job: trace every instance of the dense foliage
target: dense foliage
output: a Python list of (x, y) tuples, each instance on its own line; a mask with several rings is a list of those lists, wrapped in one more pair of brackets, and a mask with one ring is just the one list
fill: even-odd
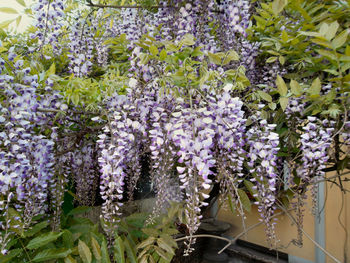
[[(350, 103), (350, 45), (348, 40), (350, 21), (350, 6), (348, 1), (275, 0), (257, 1), (240, 0), (208, 1), (203, 0), (113, 1), (38, 0), (27, 12), (33, 16), (34, 24), (24, 33), (15, 35), (5, 30), (11, 21), (2, 23), (0, 50), (0, 230), (1, 262), (40, 262), (59, 258), (65, 262), (124, 262), (124, 248), (127, 262), (169, 262), (177, 245), (172, 236), (177, 233), (172, 220), (187, 226), (186, 254), (191, 252), (204, 210), (217, 196), (244, 219), (253, 202), (258, 208), (271, 246), (276, 246), (273, 215), (276, 209), (292, 207), (297, 211), (297, 227), (301, 230), (307, 188), (316, 198), (318, 182), (323, 181), (326, 171), (337, 171), (337, 176), (328, 180), (341, 187), (345, 169), (349, 167), (350, 124), (348, 111)], [(134, 231), (128, 232), (122, 210), (123, 203), (132, 201), (148, 181), (156, 198), (153, 213), (138, 217)], [(88, 220), (75, 216), (81, 207), (102, 205), (101, 229)], [(302, 235), (300, 230), (295, 244), (302, 245)], [(69, 208), (70, 196), (74, 198), (75, 209)], [(10, 7), (0, 11), (12, 13), (18, 12)], [(168, 216), (163, 215), (174, 201)], [(24, 0), (16, 0), (20, 4), (25, 5)]]

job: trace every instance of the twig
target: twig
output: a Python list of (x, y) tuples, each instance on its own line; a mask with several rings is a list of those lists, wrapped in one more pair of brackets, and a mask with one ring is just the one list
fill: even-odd
[(319, 180), (312, 183), (310, 184), (317, 184), (325, 181), (329, 181), (329, 180), (337, 178), (345, 175), (349, 175), (350, 173), (350, 172), (345, 172), (343, 173), (334, 175), (334, 176), (329, 177), (322, 180)]
[[(217, 253), (220, 254), (225, 250), (231, 245), (237, 241), (237, 239), (244, 235), (248, 232), (256, 227), (257, 227), (264, 223), (264, 221), (260, 221), (262, 222), (259, 222), (250, 226), (236, 236), (234, 239), (230, 240), (230, 242)], [(285, 213), (284, 211), (279, 213), (278, 213), (272, 216), (271, 218), (273, 218), (284, 214)], [(295, 210), (293, 209), (288, 209), (291, 210)]]
[[(65, 112), (61, 110), (53, 109), (38, 108), (37, 111), (47, 113), (65, 113)], [(68, 110), (71, 112), (75, 114), (83, 114), (94, 115), (98, 115), (101, 113), (99, 112), (88, 112), (82, 111)]]
[[(256, 227), (264, 223), (263, 221), (262, 221), (250, 226), (240, 233), (233, 239), (231, 239), (215, 235), (206, 234), (192, 235), (191, 237), (194, 238), (199, 238), (204, 237), (215, 238), (221, 240), (227, 241), (228, 243), (225, 247), (218, 252), (218, 254), (220, 254), (231, 245), (236, 242), (237, 239)], [(189, 237), (187, 236), (179, 238), (178, 238), (173, 241), (179, 242), (177, 241), (187, 240)], [(270, 218), (273, 218), (281, 215), (285, 213), (284, 211), (271, 216), (273, 217)], [(293, 209), (290, 209), (287, 211), (291, 210), (295, 210)]]
[(95, 4), (90, 1), (89, 0), (87, 6), (92, 7), (104, 8), (108, 8), (123, 9), (123, 8), (128, 9), (128, 8), (132, 9), (136, 9), (153, 8), (170, 8), (174, 6), (163, 6), (159, 5), (155, 6), (148, 6), (150, 7), (135, 5), (109, 5)]
[[(205, 237), (214, 238), (222, 240), (229, 242), (231, 242), (231, 239), (219, 236), (207, 234), (200, 234), (198, 235), (193, 235), (190, 237), (194, 238), (198, 238)], [(185, 237), (178, 238), (174, 240), (176, 242), (189, 239), (189, 236), (185, 236)]]
[[(342, 263), (341, 262), (327, 251), (319, 244), (309, 235), (308, 235), (302, 227), (301, 226), (300, 229), (307, 238), (316, 246), (321, 250), (334, 261), (338, 263)], [(290, 214), (288, 210), (286, 210), (283, 206), (279, 205), (278, 205), (280, 209), (282, 209), (290, 219), (293, 223), (297, 224), (297, 222), (294, 217)]]

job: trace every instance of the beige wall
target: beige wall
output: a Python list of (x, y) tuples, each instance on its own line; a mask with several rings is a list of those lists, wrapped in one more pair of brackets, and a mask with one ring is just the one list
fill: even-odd
[[(342, 262), (350, 262), (350, 221), (350, 192), (343, 194), (337, 186), (333, 184), (328, 183), (326, 191), (326, 207), (325, 214), (326, 236), (326, 249)], [(350, 182), (343, 182), (344, 188), (350, 190)], [(345, 231), (341, 224), (347, 229), (348, 235), (347, 243), (345, 243), (346, 232)], [(334, 262), (329, 258), (327, 258), (327, 262)]]
[[(326, 250), (342, 262), (345, 262), (344, 248), (347, 248), (347, 262), (350, 263), (350, 245), (349, 240), (345, 245), (345, 232), (338, 220), (338, 216), (343, 206), (343, 208), (340, 219), (347, 229), (350, 236), (350, 192), (344, 195), (344, 203), (342, 207), (342, 194), (338, 187), (327, 184), (327, 188), (325, 192), (326, 196), (325, 217), (325, 226)], [(278, 217), (276, 229), (277, 238), (280, 242), (278, 244), (279, 250), (289, 254), (295, 256), (311, 261), (315, 262), (315, 246), (308, 238), (304, 236), (304, 242), (303, 247), (299, 248), (289, 242), (297, 237), (297, 229), (286, 215)], [(229, 234), (231, 236), (235, 236), (243, 231), (242, 222), (241, 218), (231, 213), (229, 209), (220, 208), (217, 219), (230, 222), (233, 226)], [(267, 244), (263, 225), (260, 226), (253, 229), (244, 237), (240, 238), (250, 242), (267, 247)], [(307, 202), (304, 220), (304, 230), (314, 239), (314, 228), (315, 230), (314, 218), (311, 212), (311, 201), (310, 197)], [(253, 206), (252, 211), (249, 215), (247, 212), (246, 227), (248, 227), (259, 222), (259, 217), (256, 206)], [(345, 188), (350, 190), (350, 181), (343, 184)], [(332, 262), (334, 261), (327, 257), (327, 262)], [(333, 176), (331, 174), (327, 176)], [(308, 193), (309, 196), (312, 194)]]

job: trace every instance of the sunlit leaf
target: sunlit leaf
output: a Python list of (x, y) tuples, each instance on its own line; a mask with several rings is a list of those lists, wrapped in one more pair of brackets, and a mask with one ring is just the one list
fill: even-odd
[(69, 255), (69, 257), (68, 255), (65, 259), (64, 257), (64, 263), (77, 263), (77, 261)]
[(335, 50), (336, 49), (337, 49), (341, 47), (346, 43), (349, 33), (348, 29), (346, 29), (343, 31), (333, 39), (332, 44)]
[(269, 57), (266, 61), (266, 63), (272, 63), (276, 61), (277, 59), (277, 57)]
[(319, 94), (321, 90), (321, 82), (319, 78), (316, 78), (312, 83), (311, 87), (308, 89), (308, 93), (312, 96), (315, 95), (319, 95)]
[(223, 65), (225, 65), (231, 62), (232, 61), (237, 61), (239, 60), (239, 56), (236, 51), (232, 50), (230, 50), (230, 51), (226, 53), (223, 63)]
[(16, 26), (18, 27), (21, 21), (22, 17), (23, 16), (18, 16), (16, 19)]
[(286, 107), (287, 109), (289, 99), (286, 97), (280, 97), (279, 102), (283, 111), (285, 111)]
[(276, 80), (276, 84), (279, 94), (282, 96), (286, 96), (288, 92), (288, 90), (287, 86), (284, 81), (282, 77), (278, 75), (277, 76)]
[(25, 1), (23, 0), (16, 0), (17, 2), (18, 3), (24, 7), (26, 7)]
[(263, 91), (259, 90), (257, 91), (260, 97), (266, 101), (271, 102), (272, 102), (272, 97), (267, 93)]
[(272, 3), (272, 10), (275, 16), (276, 14), (276, 16), (281, 12), (282, 12), (285, 7), (288, 3), (288, 0), (274, 0)]
[(0, 12), (6, 13), (9, 14), (18, 14), (18, 13), (15, 9), (8, 7), (0, 7)]
[(181, 43), (184, 45), (190, 46), (195, 44), (194, 36), (190, 34), (186, 34), (181, 40)]
[(91, 252), (89, 248), (86, 244), (86, 243), (81, 240), (79, 240), (78, 244), (78, 248), (79, 254), (81, 258), (84, 263), (91, 263), (92, 261), (92, 256)]
[(12, 23), (17, 19), (10, 19), (12, 20), (7, 20), (3, 22), (0, 23), (0, 27), (1, 29), (5, 29)]
[(239, 194), (240, 201), (244, 209), (249, 212), (251, 211), (251, 203), (249, 198), (245, 191), (244, 191), (241, 189), (236, 190), (238, 191), (238, 196)]
[(291, 80), (290, 84), (291, 90), (294, 95), (298, 96), (302, 95), (302, 89), (298, 82), (294, 80)]
[(91, 245), (94, 257), (99, 261), (102, 259), (101, 254), (101, 249), (97, 241), (94, 237), (91, 237)]
[(153, 55), (157, 55), (159, 52), (157, 47), (153, 45), (152, 44), (149, 48), (150, 53)]

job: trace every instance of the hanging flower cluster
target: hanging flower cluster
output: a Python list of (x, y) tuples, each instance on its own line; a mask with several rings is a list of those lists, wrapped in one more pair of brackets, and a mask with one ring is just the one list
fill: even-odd
[(32, 8), (34, 14), (36, 19), (34, 25), (38, 30), (30, 35), (32, 39), (38, 39), (41, 46), (48, 44), (52, 45), (55, 54), (59, 54), (61, 49), (59, 42), (60, 42), (59, 37), (60, 31), (64, 24), (65, 12), (64, 14), (65, 4), (65, 0), (39, 0)]
[[(260, 43), (251, 42), (245, 37), (251, 14), (250, 1), (242, 0), (205, 1), (201, 0), (187, 1), (181, 0), (159, 1), (159, 9), (150, 11), (139, 8), (122, 8), (114, 17), (103, 9), (91, 12), (83, 19), (73, 14), (75, 20), (68, 34), (63, 34), (64, 0), (40, 0), (33, 8), (37, 31), (30, 36), (38, 39), (40, 49), (52, 45), (54, 54), (67, 51), (63, 59), (55, 62), (57, 67), (68, 66), (60, 72), (76, 78), (79, 85), (88, 77), (97, 86), (81, 88), (83, 84), (73, 91), (77, 93), (86, 88), (90, 97), (96, 96), (103, 104), (96, 107), (103, 116), (88, 119), (81, 116), (81, 106), (86, 107), (84, 99), (68, 106), (63, 100), (67, 99), (54, 88), (54, 79), (59, 76), (47, 76), (44, 63), (35, 68), (16, 53), (16, 45), (0, 53), (0, 211), (6, 211), (11, 206), (19, 212), (25, 227), (29, 226), (34, 216), (47, 212), (53, 215), (53, 229), (59, 228), (63, 197), (69, 183), (73, 184), (79, 205), (94, 205), (97, 188), (102, 199), (102, 215), (106, 232), (112, 235), (122, 214), (123, 203), (133, 198), (143, 175), (142, 170), (146, 164), (156, 199), (156, 204), (147, 222), (150, 223), (167, 208), (172, 201), (183, 202), (185, 220), (189, 232), (185, 254), (190, 253), (196, 240), (194, 235), (200, 226), (203, 207), (207, 206), (210, 192), (216, 184), (220, 185), (220, 194), (234, 205), (241, 216), (245, 217), (243, 198), (250, 192), (265, 225), (268, 241), (275, 242), (275, 224), (272, 219), (278, 203), (277, 197), (282, 184), (287, 182), (279, 181), (284, 161), (293, 172), (288, 186), (297, 192), (297, 220), (301, 222), (306, 187), (323, 177), (328, 160), (327, 149), (331, 147), (334, 123), (320, 120), (316, 117), (303, 118), (302, 114), (310, 103), (304, 99), (308, 96), (302, 89), (299, 96), (293, 97), (286, 85), (278, 95), (274, 89), (277, 74), (283, 76), (287, 71), (278, 61), (262, 66), (259, 62)], [(288, 120), (280, 122), (294, 132), (300, 152), (293, 160), (277, 156), (289, 146), (288, 136), (272, 123), (272, 117)], [(120, 92), (126, 95), (115, 94), (107, 98), (103, 79), (106, 68), (109, 74), (129, 80)], [(123, 33), (123, 61), (109, 61), (120, 55), (113, 45)], [(349, 147), (349, 120), (342, 127), (339, 135), (345, 144)], [(91, 119), (103, 123), (102, 127), (95, 125), (98, 136), (87, 136)], [(270, 105), (263, 105), (253, 97), (261, 91), (260, 86), (269, 94), (261, 93)], [(59, 45), (61, 35), (67, 41), (66, 50)], [(269, 117), (264, 110), (268, 107), (276, 109)], [(282, 96), (287, 106), (273, 102)], [(332, 86), (325, 86), (322, 93), (327, 94), (332, 91)], [(0, 236), (0, 244), (7, 244), (7, 236)], [(301, 180), (300, 185), (292, 182), (296, 175)], [(236, 57), (236, 52), (240, 55), (225, 64), (226, 57)], [(0, 223), (0, 228), (6, 229), (8, 222)], [(65, 121), (57, 117), (64, 113)], [(93, 63), (100, 67), (96, 72)], [(314, 201), (317, 192), (313, 187)], [(110, 47), (108, 39), (113, 39)]]
[(54, 102), (55, 98), (54, 96), (48, 101), (48, 95), (37, 95), (36, 90), (39, 85), (37, 75), (31, 75), (29, 70), (23, 67), (23, 60), (15, 53), (14, 48), (10, 48), (7, 60), (8, 65), (12, 64), (16, 74), (22, 74), (23, 78), (22, 83), (15, 82), (15, 78), (6, 78), (10, 81), (1, 82), (0, 87), (1, 94), (5, 96), (4, 105), (0, 105), (1, 116), (0, 117), (0, 124), (2, 128), (0, 134), (1, 141), (0, 142), (1, 147), (0, 154), (1, 158), (0, 165), (0, 188), (2, 193), (15, 193), (16, 202), (15, 207), (18, 211), (22, 211), (24, 225), (29, 226), (31, 220), (34, 216), (44, 212), (47, 208), (47, 200), (49, 193), (49, 186), (52, 182), (53, 175), (54, 153), (54, 143), (51, 138), (35, 132), (36, 125), (42, 125), (48, 122), (47, 116), (37, 110), (40, 108), (55, 108)]
[[(153, 212), (153, 216), (158, 215), (164, 206), (171, 201), (185, 200), (185, 213), (187, 225), (190, 234), (187, 253), (192, 252), (190, 246), (196, 241), (192, 236), (199, 228), (201, 216), (201, 207), (209, 205), (204, 201), (208, 196), (206, 192), (213, 186), (215, 180), (221, 181), (227, 195), (232, 195), (233, 200), (239, 199), (238, 193), (231, 190), (237, 188), (243, 176), (244, 156), (247, 152), (250, 159), (251, 172), (259, 186), (257, 200), (265, 200), (258, 203), (261, 211), (264, 215), (264, 219), (269, 228), (271, 238), (273, 238), (273, 225), (270, 221), (274, 211), (276, 176), (274, 167), (276, 166), (279, 138), (277, 134), (273, 132), (274, 126), (261, 121), (248, 130), (246, 123), (245, 113), (242, 109), (243, 104), (238, 97), (232, 97), (232, 84), (227, 85), (222, 89), (215, 91), (204, 86), (202, 92), (189, 91), (190, 96), (189, 100), (178, 98), (172, 93), (160, 95), (157, 80), (150, 82), (141, 90), (141, 84), (134, 80), (129, 83), (132, 87), (127, 97), (114, 103), (116, 111), (110, 113), (109, 122), (105, 127), (98, 142), (101, 149), (101, 156), (99, 160), (102, 174), (101, 191), (102, 197), (105, 201), (103, 205), (103, 216), (106, 221), (114, 222), (119, 215), (120, 205), (126, 191), (125, 182), (128, 175), (134, 175), (128, 178), (128, 183), (136, 184), (139, 176), (139, 161), (142, 156), (134, 157), (134, 155), (150, 154), (151, 178), (154, 184), (157, 197), (157, 205)], [(219, 172), (214, 172), (217, 166)]]
[(277, 168), (278, 159), (277, 155), (279, 148), (279, 137), (277, 133), (273, 132), (275, 128), (275, 124), (268, 124), (265, 120), (257, 118), (255, 121), (259, 122), (257, 126), (252, 128), (248, 132), (250, 150), (247, 155), (249, 159), (248, 165), (253, 176), (250, 180), (255, 185), (254, 187), (257, 191), (256, 195), (257, 199), (258, 210), (265, 224), (268, 241), (275, 241), (274, 230), (274, 222), (272, 222), (271, 218), (276, 208), (275, 204), (276, 198), (276, 192), (278, 176), (276, 166)]

